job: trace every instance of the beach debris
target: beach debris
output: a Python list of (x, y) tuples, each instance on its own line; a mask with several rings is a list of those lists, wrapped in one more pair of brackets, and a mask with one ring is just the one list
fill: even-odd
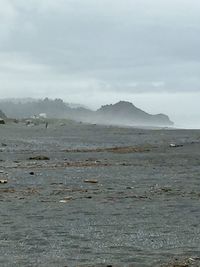
[(182, 144), (178, 144), (172, 143), (168, 146), (173, 148), (178, 147), (183, 147), (183, 145)]
[(123, 154), (130, 153), (144, 152), (148, 152), (150, 151), (150, 147), (149, 146), (141, 147), (126, 146), (124, 147), (116, 147), (98, 148), (92, 148), (86, 149), (88, 148), (73, 149), (69, 149), (63, 150), (66, 152), (81, 153), (100, 152), (98, 153), (106, 152)]
[(50, 158), (46, 156), (40, 155), (31, 157), (27, 158), (30, 160), (50, 160)]
[(111, 163), (104, 161), (92, 161), (85, 160), (81, 161), (65, 161), (64, 164), (65, 167), (92, 167), (101, 166), (99, 167), (104, 166), (111, 166)]
[(179, 260), (176, 257), (173, 261), (166, 265), (162, 265), (162, 267), (195, 267), (200, 266), (199, 264), (200, 262), (199, 263), (199, 258), (197, 257), (192, 257), (188, 258), (185, 259)]
[(16, 190), (12, 188), (1, 188), (0, 191), (0, 193), (16, 193)]
[(168, 146), (172, 147), (176, 147), (176, 144), (172, 143)]
[(67, 196), (65, 197), (61, 200), (58, 202), (62, 203), (66, 203), (70, 201), (70, 199), (71, 201), (73, 197), (71, 196)]
[(64, 200), (60, 200), (59, 203), (67, 203), (69, 201), (62, 199)]
[(0, 179), (0, 184), (4, 184), (8, 183), (8, 180), (6, 179)]
[(94, 180), (86, 179), (83, 181), (86, 183), (97, 184), (98, 182), (98, 180)]

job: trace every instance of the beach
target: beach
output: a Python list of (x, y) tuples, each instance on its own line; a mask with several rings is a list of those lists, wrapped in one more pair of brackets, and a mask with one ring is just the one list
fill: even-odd
[[(77, 123), (72, 121), (48, 123), (47, 129), (43, 124), (27, 125), (22, 122), (17, 123), (11, 122), (0, 126), (0, 194), (0, 210), (1, 214), (0, 235), (0, 266), (48, 267), (61, 266), (125, 266), (129, 267), (168, 266), (200, 266), (200, 223), (200, 130), (162, 129), (145, 129)], [(184, 263), (173, 265), (183, 259)]]

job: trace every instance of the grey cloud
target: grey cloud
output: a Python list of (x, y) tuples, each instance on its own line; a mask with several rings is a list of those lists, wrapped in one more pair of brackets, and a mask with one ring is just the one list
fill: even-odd
[[(72, 0), (45, 0), (41, 1), (37, 0), (1, 0), (0, 5), (0, 20), (1, 24), (0, 31), (0, 46), (1, 62), (0, 66), (2, 81), (2, 87), (14, 89), (23, 85), (32, 93), (34, 89), (46, 93), (51, 88), (60, 86), (60, 92), (69, 92), (73, 90), (85, 93), (88, 90), (117, 92), (154, 92), (167, 91), (171, 92), (180, 91), (200, 91), (200, 80), (199, 76), (200, 58), (199, 48), (200, 44), (199, 26), (200, 22), (199, 14), (200, 4), (197, 0), (177, 0), (173, 1), (143, 0)], [(10, 82), (10, 77), (16, 80), (15, 85)]]

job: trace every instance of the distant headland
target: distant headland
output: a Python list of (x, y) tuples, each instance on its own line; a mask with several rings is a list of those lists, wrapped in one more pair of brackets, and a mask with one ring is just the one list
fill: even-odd
[(142, 126), (157, 126), (161, 127), (172, 126), (173, 123), (166, 114), (159, 114), (153, 115), (146, 112), (138, 108), (130, 102), (124, 101), (120, 101), (116, 104), (104, 105), (99, 110), (93, 111), (88, 108), (84, 106), (65, 103), (62, 99), (58, 99), (52, 100), (48, 98), (42, 99), (44, 100), (26, 99), (18, 100), (8, 99), (0, 101), (0, 117), (6, 117), (19, 119), (26, 118), (31, 118), (38, 117), (42, 116), (48, 118), (55, 118), (59, 119), (64, 118), (88, 123), (92, 123), (110, 125)]

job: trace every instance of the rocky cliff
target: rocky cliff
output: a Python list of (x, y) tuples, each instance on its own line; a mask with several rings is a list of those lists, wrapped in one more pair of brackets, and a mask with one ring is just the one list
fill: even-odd
[(164, 114), (157, 114), (155, 115), (149, 114), (138, 108), (131, 103), (125, 101), (121, 101), (115, 104), (114, 104), (102, 106), (98, 111), (97, 109), (97, 113), (99, 120), (115, 124), (136, 125), (158, 126), (168, 126), (173, 125), (173, 124), (172, 120), (171, 122), (168, 116)]

